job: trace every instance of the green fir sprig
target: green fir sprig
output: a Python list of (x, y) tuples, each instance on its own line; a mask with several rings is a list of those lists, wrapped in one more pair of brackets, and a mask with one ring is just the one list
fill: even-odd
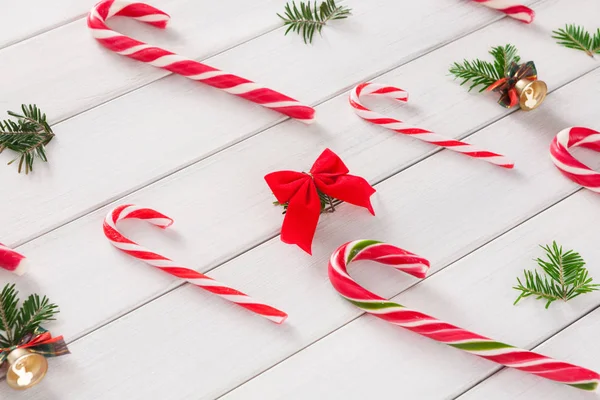
[(477, 86), (481, 86), (479, 92), (483, 91), (498, 80), (505, 77), (512, 62), (517, 63), (521, 60), (514, 45), (508, 44), (504, 46), (493, 47), (489, 52), (494, 58), (494, 63), (477, 59), (470, 61), (465, 59), (462, 63), (456, 62), (450, 66), (449, 72), (457, 78), (462, 79), (461, 86), (470, 81), (469, 92)]
[(322, 29), (329, 21), (343, 19), (347, 18), (351, 13), (351, 8), (336, 5), (335, 0), (325, 0), (318, 7), (316, 1), (311, 5), (311, 1), (305, 2), (300, 1), (299, 8), (294, 1), (286, 4), (284, 16), (277, 14), (284, 22), (284, 26), (288, 26), (284, 34), (286, 35), (291, 31), (301, 34), (305, 43), (311, 43), (313, 39), (315, 32), (321, 33)]
[(16, 158), (10, 161), (9, 165), (18, 160), (18, 170), (19, 174), (24, 168), (26, 174), (33, 170), (34, 159), (38, 158), (45, 162), (47, 161), (45, 147), (52, 139), (55, 136), (46, 119), (46, 115), (40, 111), (36, 105), (22, 105), (22, 113), (8, 111), (9, 116), (16, 118), (16, 120), (10, 119), (0, 120), (0, 153), (6, 149), (12, 150), (18, 154)]
[(23, 303), (20, 308), (18, 305), (19, 301), (17, 297), (18, 293), (15, 288), (15, 284), (7, 284), (0, 294), (0, 347), (5, 348), (16, 345), (26, 334), (34, 332), (43, 323), (54, 320), (54, 316), (59, 312), (58, 306), (50, 302), (46, 296), (42, 297), (36, 294), (30, 295)]
[(515, 306), (522, 298), (533, 296), (537, 299), (544, 299), (546, 302), (545, 308), (549, 307), (551, 303), (557, 300), (568, 301), (582, 294), (598, 290), (599, 284), (591, 284), (592, 280), (585, 266), (585, 262), (579, 253), (572, 250), (566, 251), (554, 241), (552, 246), (540, 246), (546, 253), (547, 261), (540, 258), (536, 260), (539, 266), (545, 272), (546, 276), (542, 276), (537, 270), (530, 271), (524, 270), (525, 278), (524, 284), (518, 277), (517, 279), (518, 285), (513, 287), (516, 290), (522, 292), (514, 302)]
[(591, 35), (584, 27), (573, 24), (568, 24), (563, 28), (553, 31), (553, 38), (558, 40), (557, 43), (568, 48), (579, 50), (584, 52), (590, 57), (594, 58), (594, 54), (600, 54), (600, 28), (598, 28), (595, 34)]
[[(317, 189), (317, 193), (319, 197), (320, 201), (321, 213), (330, 213), (335, 211), (335, 205), (342, 203), (340, 200), (334, 198), (323, 193)], [(281, 203), (276, 201), (272, 203), (277, 206), (282, 206), (284, 210), (282, 213), (283, 214), (287, 213), (288, 203)]]

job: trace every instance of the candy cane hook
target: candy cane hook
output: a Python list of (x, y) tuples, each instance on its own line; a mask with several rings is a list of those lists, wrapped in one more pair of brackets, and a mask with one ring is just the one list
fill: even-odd
[(110, 211), (106, 217), (103, 224), (104, 234), (113, 246), (127, 254), (157, 268), (241, 306), (274, 322), (281, 323), (287, 318), (287, 314), (268, 305), (254, 300), (242, 292), (220, 283), (207, 276), (196, 271), (179, 265), (165, 257), (149, 250), (128, 239), (119, 232), (116, 225), (120, 221), (124, 219), (135, 219), (144, 220), (163, 229), (168, 227), (174, 222), (170, 218), (152, 209), (139, 207), (134, 205), (121, 205)]
[(373, 293), (364, 288), (351, 278), (347, 271), (347, 267), (351, 262), (361, 260), (370, 260), (385, 264), (419, 278), (424, 278), (429, 267), (429, 262), (423, 258), (391, 245), (370, 240), (360, 240), (344, 244), (334, 252), (330, 259), (328, 270), (330, 280), (335, 289), (345, 298), (359, 308), (372, 315), (434, 340), (500, 364), (581, 389), (592, 391), (596, 389), (600, 380), (600, 375), (588, 369), (552, 359), (530, 351), (514, 347), (465, 330), (388, 300)]
[(504, 13), (508, 16), (515, 19), (528, 24), (533, 22), (535, 16), (535, 12), (530, 8), (523, 5), (515, 2), (511, 0), (472, 0), (487, 7), (488, 7)]
[(573, 181), (586, 188), (595, 192), (600, 193), (600, 173), (593, 170), (572, 156), (569, 149), (576, 147), (583, 147), (600, 152), (600, 132), (584, 127), (573, 127), (565, 129), (558, 133), (551, 143), (550, 150), (552, 160), (558, 169), (567, 177)]
[(110, 17), (119, 16), (132, 18), (159, 28), (165, 28), (170, 18), (168, 14), (145, 3), (133, 2), (125, 0), (103, 0), (92, 8), (88, 15), (87, 22), (94, 38), (105, 47), (117, 53), (155, 66), (222, 90), (281, 113), (306, 123), (313, 123), (315, 110), (311, 107), (302, 104), (296, 100), (285, 95), (241, 77), (221, 71), (205, 64), (183, 57), (161, 48), (155, 47), (121, 34), (110, 29), (105, 23)]
[(373, 83), (361, 83), (352, 90), (349, 97), (350, 105), (353, 107), (356, 114), (367, 121), (394, 131), (417, 138), (423, 141), (428, 142), (471, 157), (479, 159), (504, 168), (513, 168), (515, 164), (501, 155), (480, 149), (474, 145), (437, 134), (421, 128), (413, 127), (399, 120), (387, 117), (371, 110), (364, 106), (360, 101), (362, 97), (370, 95), (388, 97), (400, 101), (406, 102), (408, 99), (408, 93), (400, 88)]

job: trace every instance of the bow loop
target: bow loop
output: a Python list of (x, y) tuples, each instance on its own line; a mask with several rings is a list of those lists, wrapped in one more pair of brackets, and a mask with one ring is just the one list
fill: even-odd
[(327, 148), (317, 159), (308, 174), (291, 171), (279, 171), (266, 175), (265, 179), (280, 204), (286, 204), (286, 210), (281, 232), (281, 240), (286, 243), (295, 244), (311, 255), (311, 246), (322, 208), (322, 199), (329, 197), (367, 208), (374, 216), (374, 212), (369, 197), (376, 191), (363, 178), (347, 174), (349, 170), (340, 158)]
[(70, 353), (66, 344), (62, 336), (56, 337), (53, 338), (49, 332), (39, 326), (32, 332), (27, 334), (20, 340), (18, 345), (11, 346), (7, 348), (0, 348), (0, 364), (1, 366), (8, 356), (12, 351), (20, 348), (27, 349), (34, 353), (40, 354), (46, 357), (53, 357), (65, 355)]
[(506, 76), (498, 80), (488, 87), (487, 90), (501, 93), (498, 103), (506, 108), (511, 108), (519, 103), (519, 96), (515, 87), (517, 82), (522, 79), (537, 80), (537, 71), (533, 60), (522, 64), (511, 63), (508, 69)]
[(343, 162), (339, 156), (329, 149), (325, 149), (315, 162), (312, 167), (310, 171), (311, 175), (322, 175), (325, 177), (333, 177), (348, 174), (349, 170)]
[(280, 204), (288, 203), (311, 178), (308, 174), (291, 171), (279, 171), (268, 174), (264, 178), (271, 189), (277, 200)]

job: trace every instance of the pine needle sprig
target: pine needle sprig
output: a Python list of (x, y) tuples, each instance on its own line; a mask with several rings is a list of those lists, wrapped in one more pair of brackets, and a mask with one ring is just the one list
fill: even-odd
[(462, 79), (461, 85), (471, 81), (470, 91), (480, 85), (479, 92), (483, 92), (488, 87), (500, 79), (507, 75), (508, 69), (512, 62), (518, 63), (520, 60), (517, 49), (514, 45), (508, 44), (504, 46), (493, 47), (489, 52), (494, 58), (494, 63), (477, 59), (470, 61), (465, 59), (462, 63), (454, 62), (448, 71), (457, 78)]
[[(335, 211), (335, 205), (341, 204), (341, 201), (323, 193), (317, 189), (317, 193), (319, 197), (321, 210), (320, 209), (321, 214)], [(282, 213), (283, 214), (287, 213), (288, 203), (282, 203), (275, 201), (272, 203), (276, 206), (282, 206), (284, 210)]]
[(288, 26), (284, 34), (286, 35), (291, 31), (301, 34), (305, 43), (311, 43), (313, 39), (315, 32), (321, 33), (322, 29), (329, 21), (343, 19), (347, 18), (351, 13), (351, 8), (336, 5), (335, 0), (325, 0), (318, 7), (316, 1), (311, 5), (311, 1), (305, 2), (300, 1), (299, 8), (294, 1), (286, 4), (284, 16), (277, 14), (284, 22), (284, 26)]
[(45, 162), (47, 161), (45, 147), (52, 139), (55, 136), (47, 121), (45, 114), (41, 112), (36, 105), (22, 105), (22, 113), (8, 111), (9, 116), (16, 118), (16, 121), (11, 119), (0, 120), (0, 153), (6, 149), (19, 153), (17, 157), (8, 163), (9, 165), (18, 160), (18, 172), (20, 173), (24, 167), (26, 175), (33, 170), (33, 164), (36, 158), (38, 158)]
[(0, 346), (5, 348), (18, 344), (21, 339), (27, 334), (33, 332), (44, 323), (55, 319), (54, 317), (59, 311), (57, 305), (50, 303), (49, 299), (45, 296), (41, 298), (36, 294), (32, 294), (25, 300), (20, 308), (18, 306), (19, 301), (17, 297), (18, 293), (15, 288), (15, 284), (7, 284), (0, 294)]
[(573, 24), (567, 24), (565, 27), (554, 31), (552, 38), (557, 39), (557, 43), (568, 48), (579, 50), (584, 52), (590, 57), (594, 58), (594, 54), (600, 54), (600, 27), (593, 36), (583, 27)]
[(517, 48), (514, 45), (508, 44), (507, 45), (494, 47), (489, 52), (494, 58), (494, 66), (497, 72), (497, 74), (500, 78), (508, 76), (509, 69), (512, 63), (519, 63), (520, 59)]
[(592, 284), (593, 280), (585, 267), (585, 262), (579, 253), (572, 250), (566, 251), (554, 241), (552, 246), (540, 246), (546, 253), (547, 261), (539, 258), (535, 261), (547, 276), (543, 276), (536, 270), (532, 271), (524, 270), (525, 279), (524, 283), (517, 277), (518, 285), (512, 288), (521, 292), (515, 301), (515, 305), (523, 298), (533, 296), (537, 299), (546, 299), (546, 309), (556, 300), (568, 301), (582, 294), (598, 290), (600, 284)]

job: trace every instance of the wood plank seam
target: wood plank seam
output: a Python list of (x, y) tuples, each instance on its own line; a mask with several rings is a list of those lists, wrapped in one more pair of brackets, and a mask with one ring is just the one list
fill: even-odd
[[(562, 327), (532, 347), (530, 350), (534, 351), (539, 349), (545, 344), (562, 333), (581, 321), (600, 308), (600, 303), (598, 305), (566, 325)], [(453, 400), (458, 400), (472, 390), (473, 390), (487, 380), (497, 375), (502, 371), (509, 368), (501, 366), (495, 368), (491, 373), (487, 375), (453, 398)], [(577, 192), (573, 192), (569, 197), (575, 194)]]
[[(407, 287), (391, 296), (390, 299), (394, 298), (398, 296), (412, 288), (422, 284), (436, 275), (478, 251), (484, 248), (522, 225), (539, 216), (558, 204), (568, 199), (584, 188), (578, 188), (564, 197), (522, 220), (515, 225), (509, 227), (475, 248), (454, 260), (448, 263), (421, 280), (409, 285)], [(225, 396), (272, 369), (331, 335), (348, 325), (354, 322), (366, 314), (364, 311), (359, 314), (330, 332), (306, 345), (278, 361), (267, 368), (227, 391), (214, 400), (218, 400), (224, 398)], [(494, 371), (458, 395), (454, 400), (461, 396), (490, 377), (496, 374), (503, 369), (508, 369), (499, 365)], [(550, 339), (551, 337), (531, 348), (527, 350), (532, 350), (543, 344), (545, 341)], [(591, 312), (600, 307), (600, 304), (595, 308)], [(562, 329), (556, 333), (552, 337), (562, 331)]]
[(79, 14), (73, 17), (66, 19), (55, 24), (42, 29), (32, 34), (27, 35), (23, 37), (6, 43), (0, 47), (0, 51), (23, 42), (25, 42), (37, 36), (45, 34), (61, 27), (72, 23), (85, 18), (87, 15), (87, 13), (83, 14)]
[[(547, 206), (531, 215), (514, 225), (509, 227), (475, 248), (456, 259), (449, 262), (433, 273), (424, 279), (409, 286), (392, 296), (395, 297), (407, 290), (421, 283), (456, 263), (471, 254), (486, 246), (539, 215), (572, 196), (584, 188), (579, 187)], [(186, 285), (184, 281), (156, 296), (155, 296), (127, 311), (117, 315), (100, 326), (82, 333), (67, 343), (74, 343), (99, 330), (109, 325), (114, 323), (133, 312), (174, 291)], [(222, 394), (218, 399), (267, 371), (296, 354), (311, 346), (345, 326), (361, 317), (365, 313), (361, 313), (337, 328), (325, 335), (310, 343), (257, 374), (243, 383)], [(233, 260), (259, 247), (272, 240), (276, 240), (279, 235), (276, 234), (252, 246), (237, 254), (233, 255), (226, 260), (216, 265), (205, 270), (204, 273), (208, 273), (221, 267)], [(372, 185), (375, 186), (397, 175), (401, 172), (409, 168), (439, 152), (445, 150), (442, 148), (435, 148), (429, 153), (417, 162), (413, 163), (394, 174), (386, 178), (380, 180)], [(571, 80), (563, 85), (556, 87), (552, 92), (559, 90), (580, 79), (592, 73), (600, 67), (597, 67), (584, 74)], [(516, 110), (511, 110), (511, 113), (507, 114), (493, 122), (493, 124), (503, 119)], [(486, 125), (473, 132), (473, 135), (477, 133), (490, 125)]]
[[(158, 176), (141, 186), (135, 187), (122, 193), (116, 198), (107, 199), (82, 213), (76, 214), (72, 218), (62, 222), (58, 225), (22, 240), (8, 245), (15, 249), (35, 240), (68, 224), (86, 216), (113, 202), (142, 190), (192, 166), (220, 153), (288, 120), (290, 118), (282, 117), (265, 126), (260, 128), (238, 140), (233, 141), (209, 152), (200, 158), (192, 160), (167, 173)], [(479, 31), (507, 17), (503, 15), (492, 20), (488, 23), (463, 34), (441, 43), (437, 46), (425, 50), (404, 61), (370, 75), (339, 90), (310, 105), (316, 107), (343, 95), (361, 81), (371, 80), (417, 60), (456, 41)], [(62, 119), (53, 124), (53, 128), (60, 124), (94, 109), (161, 80), (173, 74), (169, 74), (147, 83), (73, 115)], [(205, 61), (235, 48), (273, 31), (269, 31), (200, 60)], [(460, 139), (466, 138), (490, 124), (486, 124), (478, 129), (465, 134)], [(427, 158), (434, 153), (428, 153), (424, 157), (418, 158), (416, 162), (408, 165), (411, 166)], [(545, 3), (550, 0), (537, 0), (531, 4)], [(504, 117), (501, 115), (500, 118), (492, 121), (493, 124)], [(404, 168), (395, 173), (401, 172)]]

